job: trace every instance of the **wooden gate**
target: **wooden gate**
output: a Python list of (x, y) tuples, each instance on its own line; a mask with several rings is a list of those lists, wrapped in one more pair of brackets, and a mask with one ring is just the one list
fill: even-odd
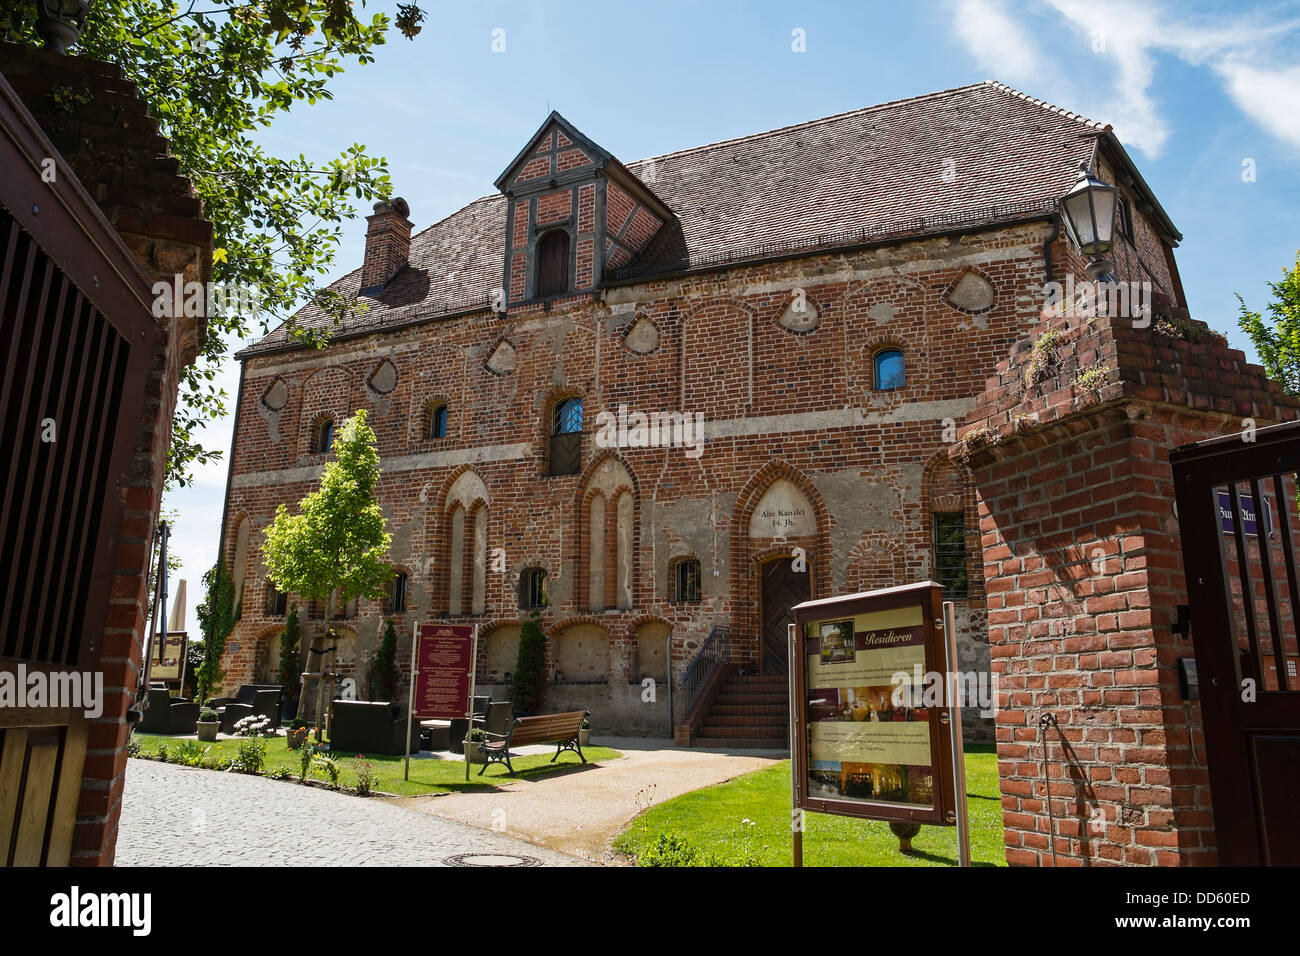
[(1291, 423), (1185, 446), (1171, 453), (1212, 798), (1220, 865), (1300, 865), (1300, 696), (1296, 623), (1300, 615), (1300, 589), (1297, 585), (1297, 471), (1300, 467), (1300, 423)]
[[(0, 449), (4, 450), (0, 493), (0, 672), (17, 675), (57, 675), (64, 690), (73, 676), (99, 672), (127, 477), (139, 428), (149, 360), (158, 348), (159, 327), (150, 310), (150, 285), (139, 265), (6, 83), (0, 78), (0, 411)], [(35, 707), (28, 697), (0, 709), (0, 865), (66, 864), (69, 859), (90, 721), (83, 708), (64, 706)]]

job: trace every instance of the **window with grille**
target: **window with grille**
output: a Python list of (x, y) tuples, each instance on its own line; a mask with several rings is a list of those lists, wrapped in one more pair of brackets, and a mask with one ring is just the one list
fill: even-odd
[(389, 613), (397, 614), (404, 613), (407, 609), (408, 575), (399, 571), (389, 585)]
[(545, 587), (546, 572), (539, 568), (531, 568), (525, 570), (521, 576), (519, 590), (519, 609), (534, 609), (547, 607), (547, 597)]
[(280, 591), (273, 583), (268, 583), (267, 589), (266, 612), (268, 616), (277, 617), (285, 616), (287, 612), (287, 594)]
[(583, 425), (583, 407), (581, 398), (567, 398), (557, 403), (554, 408), (549, 471), (550, 475), (564, 475), (577, 474), (581, 469), (581, 441)]
[(543, 236), (537, 246), (538, 275), (537, 298), (545, 298), (563, 295), (569, 291), (569, 236), (564, 230), (555, 230)]
[(935, 579), (943, 586), (945, 598), (965, 598), (967, 594), (967, 558), (965, 516), (963, 512), (952, 512), (934, 514), (934, 551)]
[(905, 362), (903, 352), (898, 349), (886, 349), (877, 353), (874, 360), (875, 380), (875, 386), (877, 390), (890, 390), (900, 388), (905, 385)]
[(701, 566), (699, 561), (694, 559), (687, 559), (677, 563), (675, 570), (675, 583), (674, 601), (684, 603), (698, 603), (701, 599), (702, 582), (701, 577)]

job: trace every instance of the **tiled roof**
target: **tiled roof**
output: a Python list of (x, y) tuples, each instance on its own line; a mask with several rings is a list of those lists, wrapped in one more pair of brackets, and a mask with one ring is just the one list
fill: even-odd
[[(1050, 210), (1074, 180), (1080, 162), (1090, 159), (1094, 138), (1107, 127), (991, 81), (884, 104), (626, 164), (677, 214), (681, 229), (666, 227), (628, 269), (633, 275), (761, 255), (765, 244), (815, 248), (854, 234), (873, 238), (996, 221), (1010, 211)], [(488, 294), (502, 284), (506, 199), (498, 195), (481, 198), (412, 237), (409, 266), (376, 298), (364, 298), (369, 310), (334, 333), (351, 335), (487, 303)], [(284, 346), (288, 340), (282, 327), (240, 354), (248, 354)], [(358, 292), (360, 269), (331, 286), (352, 297)], [(310, 307), (299, 313), (298, 322), (317, 327), (323, 317)]]

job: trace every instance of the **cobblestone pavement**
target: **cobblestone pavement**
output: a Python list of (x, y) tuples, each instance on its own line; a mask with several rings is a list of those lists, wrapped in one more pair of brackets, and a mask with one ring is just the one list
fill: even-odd
[(455, 854), (482, 854), (477, 864), (515, 865), (513, 857), (529, 857), (544, 865), (584, 865), (584, 861), (501, 834), (395, 805), (388, 799), (354, 797), (317, 788), (233, 773), (187, 768), (133, 758), (128, 764), (116, 855), (116, 865), (273, 866), (443, 866)]

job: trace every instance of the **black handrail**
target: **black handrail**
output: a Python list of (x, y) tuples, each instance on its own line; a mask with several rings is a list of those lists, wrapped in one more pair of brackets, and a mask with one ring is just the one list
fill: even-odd
[(695, 657), (686, 668), (681, 681), (683, 708), (683, 717), (689, 716), (695, 708), (703, 691), (718, 668), (730, 660), (730, 628), (726, 625), (715, 625), (708, 634)]

